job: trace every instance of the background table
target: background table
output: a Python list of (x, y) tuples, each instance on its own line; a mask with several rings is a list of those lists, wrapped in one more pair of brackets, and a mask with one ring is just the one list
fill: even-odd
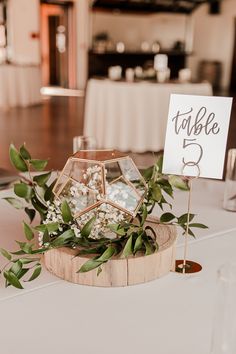
[(40, 92), (41, 86), (41, 71), (39, 66), (33, 65), (16, 65), (11, 64), (7, 65), (0, 65), (0, 108), (6, 109), (17, 106), (21, 106), (23, 107), (27, 106), (41, 103), (42, 98)]
[(124, 151), (142, 152), (149, 151), (158, 151), (164, 148), (164, 143), (169, 102), (170, 94), (174, 93), (196, 95), (212, 95), (212, 89), (209, 83), (192, 84), (172, 83), (161, 84), (146, 82), (136, 82), (132, 83), (122, 82), (116, 82), (108, 80), (101, 80), (91, 79), (88, 83), (86, 94), (84, 135), (96, 137), (98, 148), (115, 148)]
[[(0, 285), (0, 302), (1, 324), (0, 339), (1, 349), (4, 354), (36, 354), (49, 353), (92, 354), (101, 352), (105, 354), (157, 354), (209, 354), (214, 304), (217, 291), (216, 284), (216, 272), (220, 265), (229, 260), (235, 260), (236, 236), (236, 214), (222, 209), (224, 182), (199, 180), (194, 182), (193, 197), (193, 212), (198, 214), (196, 220), (208, 223), (209, 230), (199, 230), (197, 240), (192, 240), (189, 250), (189, 258), (198, 262), (203, 266), (202, 272), (194, 275), (182, 275), (175, 273), (149, 283), (123, 288), (112, 288), (106, 289), (75, 285), (59, 279), (44, 270), (41, 278), (30, 284), (25, 284), (26, 289), (22, 291), (12, 288), (3, 289), (3, 281)], [(0, 246), (13, 249), (14, 239), (24, 239), (21, 224), (22, 214), (0, 200)], [(186, 210), (187, 192), (176, 192), (175, 212), (179, 214)], [(178, 257), (183, 256), (183, 239), (180, 235), (177, 249)], [(0, 192), (1, 197), (9, 195), (10, 191)]]

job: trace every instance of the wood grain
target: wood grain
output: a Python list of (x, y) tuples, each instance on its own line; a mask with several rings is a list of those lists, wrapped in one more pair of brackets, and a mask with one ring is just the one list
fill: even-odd
[(151, 225), (155, 230), (157, 234), (157, 241), (159, 245), (159, 251), (149, 256), (140, 255), (127, 258), (114, 258), (102, 266), (102, 271), (98, 277), (96, 269), (86, 273), (76, 273), (80, 268), (89, 258), (89, 256), (74, 257), (78, 251), (65, 248), (50, 250), (44, 256), (44, 262), (47, 269), (58, 277), (77, 284), (104, 287), (113, 287), (133, 285), (150, 281), (168, 274), (175, 266), (175, 246), (177, 234), (175, 226), (158, 225), (153, 219), (146, 224)]

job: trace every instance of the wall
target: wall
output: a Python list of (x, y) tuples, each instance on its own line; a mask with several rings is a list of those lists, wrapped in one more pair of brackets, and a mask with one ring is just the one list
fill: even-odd
[[(121, 15), (113, 16), (103, 13), (90, 15), (89, 10), (89, 0), (75, 0), (76, 10), (77, 36), (77, 86), (81, 88), (85, 87), (87, 76), (87, 54), (88, 46), (93, 34), (99, 32), (106, 30), (110, 32), (115, 41), (123, 40), (130, 49), (137, 47), (136, 43), (140, 44), (143, 40), (151, 42), (159, 39), (164, 47), (170, 47), (174, 41), (184, 38), (186, 22), (186, 17), (183, 15), (162, 14), (145, 16)], [(221, 15), (208, 15), (208, 6), (204, 5), (200, 6), (192, 16), (195, 26), (193, 45), (194, 56), (190, 57), (189, 65), (196, 77), (199, 60), (204, 59), (223, 61), (223, 71), (222, 84), (223, 88), (228, 88), (231, 72), (231, 67), (234, 37), (234, 19), (236, 16), (236, 0), (223, 0), (222, 5), (222, 11)], [(39, 39), (31, 39), (31, 33), (38, 33), (40, 28), (39, 13), (39, 0), (9, 0), (9, 10), (12, 56), (13, 60), (23, 63), (40, 63), (40, 50)]]
[[(230, 81), (232, 57), (234, 40), (234, 19), (236, 16), (236, 0), (222, 0), (222, 11), (220, 15), (210, 15), (208, 12), (208, 5), (204, 4), (195, 11), (191, 17), (194, 25), (193, 38), (193, 45), (191, 45), (192, 39), (192, 32), (188, 38), (188, 49), (193, 50), (194, 55), (189, 58), (188, 65), (193, 70), (193, 76), (197, 79), (199, 61), (204, 59), (221, 61), (223, 65), (223, 72), (221, 85), (223, 89), (227, 89)], [(104, 13), (96, 13), (92, 15), (93, 35), (99, 32), (106, 31), (110, 33), (112, 38), (115, 42), (122, 40), (129, 49), (136, 49), (136, 43), (140, 43), (145, 40), (151, 42), (157, 39), (161, 41), (163, 47), (167, 48), (172, 46), (173, 42), (179, 39), (184, 39), (186, 26), (186, 17), (183, 15), (161, 14), (145, 16), (123, 15), (117, 14), (116, 16)]]
[(40, 63), (40, 50), (39, 39), (35, 39), (31, 38), (31, 33), (39, 33), (40, 24), (39, 19), (39, 0), (9, 0), (9, 5), (8, 9), (10, 41), (11, 56), (13, 60), (19, 63), (31, 63), (36, 64)]
[(212, 15), (208, 14), (208, 5), (202, 5), (193, 15), (195, 25), (193, 47), (195, 55), (189, 61), (189, 65), (196, 77), (197, 74), (198, 62), (203, 59), (221, 61), (223, 65), (222, 88), (227, 89), (229, 85), (231, 73), (234, 39), (234, 20), (236, 17), (236, 0), (222, 0), (222, 11), (220, 15)]
[(86, 85), (87, 80), (88, 64), (88, 50), (90, 37), (89, 34), (90, 23), (89, 2), (88, 0), (77, 0), (75, 3), (77, 34), (77, 85), (78, 89), (84, 89)]
[[(18, 63), (29, 64), (38, 64), (41, 62), (40, 39), (31, 39), (31, 33), (40, 33), (40, 0), (9, 0), (9, 5), (8, 9), (9, 13), (9, 26), (11, 59)], [(89, 30), (89, 4), (88, 0), (75, 0), (75, 6), (76, 38), (77, 66), (77, 87), (81, 89), (85, 87), (87, 78), (87, 55), (89, 36), (88, 32)]]
[(186, 20), (186, 16), (184, 15), (163, 14), (141, 15), (119, 14), (113, 14), (98, 12), (92, 13), (92, 35), (102, 32), (108, 32), (111, 38), (115, 43), (121, 41), (125, 43), (126, 47), (130, 50), (140, 49), (141, 41), (148, 41), (150, 45), (156, 40), (160, 41), (163, 48), (171, 48), (174, 42), (178, 40), (184, 40), (185, 36)]

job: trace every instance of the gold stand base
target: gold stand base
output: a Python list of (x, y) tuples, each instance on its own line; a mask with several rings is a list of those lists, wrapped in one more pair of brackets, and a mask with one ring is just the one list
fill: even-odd
[(202, 270), (202, 266), (199, 264), (195, 262), (188, 260), (187, 259), (186, 264), (184, 268), (184, 260), (176, 260), (176, 266), (175, 271), (179, 273), (188, 274), (200, 272)]

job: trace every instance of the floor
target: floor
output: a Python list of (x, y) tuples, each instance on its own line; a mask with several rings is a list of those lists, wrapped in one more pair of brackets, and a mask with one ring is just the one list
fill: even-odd
[(25, 142), (33, 158), (41, 158), (46, 159), (50, 158), (49, 164), (49, 168), (57, 169), (61, 169), (67, 159), (72, 153), (72, 141), (74, 136), (83, 134), (83, 121), (84, 99), (75, 97), (54, 97), (49, 99), (45, 99), (42, 105), (35, 106), (27, 108), (16, 108), (5, 111), (0, 111), (0, 167), (13, 170), (8, 158), (9, 143), (13, 142), (17, 148)]
[[(14, 170), (8, 158), (8, 151), (10, 143), (13, 142), (18, 147), (25, 142), (33, 158), (50, 158), (48, 167), (51, 169), (61, 169), (64, 165), (67, 159), (72, 153), (72, 141), (74, 136), (83, 135), (83, 124), (84, 98), (72, 97), (54, 97), (49, 99), (45, 99), (41, 105), (27, 108), (16, 108), (5, 111), (0, 110), (0, 168), (4, 168), (10, 170)], [(236, 94), (235, 94), (228, 138), (227, 148), (236, 147)], [(139, 166), (147, 166), (152, 164), (157, 154), (147, 153), (145, 154), (133, 154), (134, 159)]]

